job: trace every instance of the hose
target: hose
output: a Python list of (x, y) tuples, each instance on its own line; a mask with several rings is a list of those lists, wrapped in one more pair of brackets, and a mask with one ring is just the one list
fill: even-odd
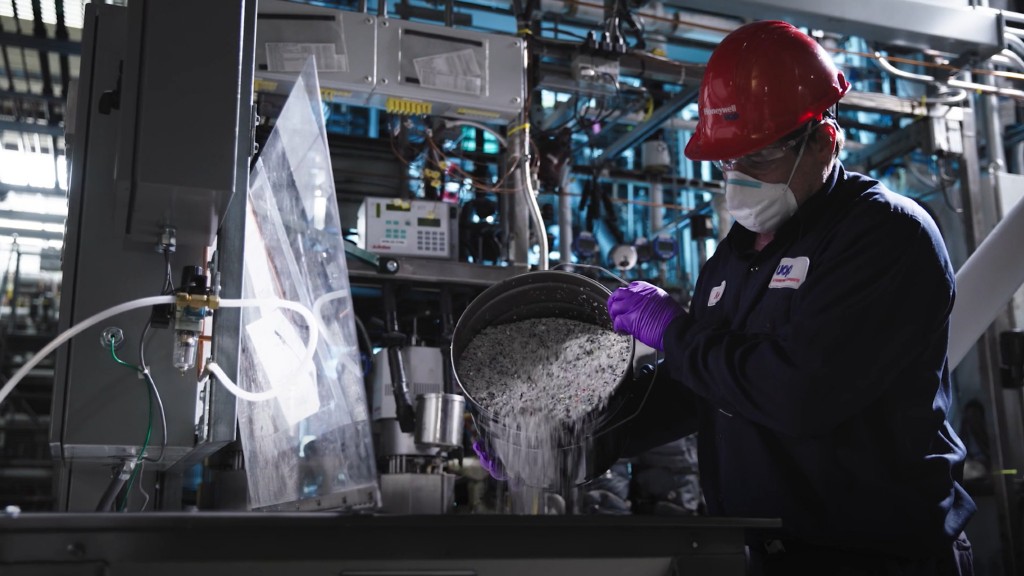
[[(312, 361), (319, 341), (319, 322), (312, 312), (302, 304), (288, 300), (272, 299), (229, 299), (220, 301), (220, 307), (230, 307), (272, 306), (290, 309), (299, 313), (306, 319), (309, 331), (309, 338), (304, 355), (294, 373), (301, 374)], [(205, 369), (216, 378), (230, 393), (243, 400), (257, 402), (273, 399), (283, 391), (284, 387), (278, 387), (262, 392), (251, 392), (238, 387), (216, 362), (209, 362)], [(338, 297), (335, 292), (333, 297)]]
[[(0, 405), (4, 402), (11, 392), (24, 377), (38, 364), (61, 345), (83, 331), (111, 317), (131, 310), (164, 304), (173, 304), (177, 301), (175, 295), (163, 295), (138, 299), (120, 304), (95, 314), (64, 331), (45, 346), (18, 370), (0, 389)], [(309, 329), (309, 338), (305, 352), (297, 370), (301, 371), (311, 362), (315, 353), (319, 337), (318, 322), (310, 310), (301, 304), (287, 300), (273, 299), (226, 299), (220, 301), (220, 307), (272, 306), (291, 309), (301, 314), (306, 319)], [(267, 392), (257, 394), (243, 390), (235, 385), (219, 366), (212, 362), (206, 367), (227, 389), (238, 397), (248, 400), (257, 401), (272, 398), (280, 392), (280, 388)]]
[(447, 126), (452, 127), (463, 127), (461, 126), (471, 127), (491, 134), (501, 146), (507, 148), (507, 141), (505, 137), (493, 128), (482, 123), (470, 120), (463, 120), (446, 120), (445, 122)]
[(92, 326), (106, 319), (130, 310), (163, 304), (175, 304), (175, 295), (165, 295), (138, 299), (121, 304), (100, 312), (88, 318), (63, 332), (45, 346), (18, 370), (5, 384), (0, 390), (0, 405), (4, 401), (17, 384), (40, 362), (62, 344), (73, 337)]

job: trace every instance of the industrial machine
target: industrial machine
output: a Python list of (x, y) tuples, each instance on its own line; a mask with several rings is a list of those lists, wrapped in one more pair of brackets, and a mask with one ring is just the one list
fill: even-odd
[[(838, 111), (848, 136), (844, 162), (925, 205), (936, 217), (958, 268), (994, 232), (990, 246), (1019, 246), (1019, 178), (1024, 169), (1024, 128), (1003, 121), (1024, 98), (1017, 84), (1024, 67), (1024, 14), (937, 0), (862, 0), (859, 14), (890, 14), (884, 22), (801, 3), (768, 0), (586, 3), (556, 0), (528, 3), (393, 1), (376, 3), (255, 0), (134, 0), (126, 7), (92, 3), (87, 7), (75, 117), (68, 119), (71, 170), (60, 329), (69, 334), (58, 350), (50, 449), (59, 470), (59, 512), (127, 511), (143, 514), (0, 517), (0, 564), (23, 574), (62, 573), (168, 573), (183, 562), (198, 572), (295, 568), (350, 574), (429, 572), (433, 574), (743, 572), (747, 531), (778, 526), (774, 519), (654, 518), (619, 516), (570, 496), (520, 516), (468, 514), (463, 492), (477, 430), (450, 372), (457, 319), (484, 307), (480, 294), (555, 265), (606, 289), (639, 278), (658, 282), (684, 303), (699, 270), (728, 229), (721, 174), (711, 163), (689, 162), (680, 153), (695, 125), (696, 92), (710, 48), (747, 18), (785, 17), (809, 30), (847, 71), (854, 86)], [(969, 274), (1006, 268), (983, 256), (965, 267), (954, 317), (953, 365), (960, 399), (981, 399), (990, 410), (998, 440), (985, 448), (988, 503), (1005, 542), (1020, 542), (1018, 481), (1007, 470), (1024, 469), (1020, 399), (1020, 295), (1009, 311), (1002, 305), (1021, 283), (1016, 275), (980, 283)], [(622, 446), (603, 436), (600, 459), (586, 459), (581, 479), (597, 482)], [(1020, 569), (1011, 550), (1001, 558), (1008, 574)], [(501, 499), (502, 483), (476, 477)], [(595, 266), (613, 269), (618, 281), (597, 274)]]
[[(217, 242), (233, 242), (228, 202), (245, 194), (252, 151), (252, 51), (243, 48), (252, 43), (255, 3), (237, 0), (206, 10), (200, 2), (179, 3), (145, 2), (126, 8), (92, 4), (87, 8), (76, 116), (67, 128), (73, 139), (68, 222), (63, 258), (65, 296), (61, 299), (60, 330), (80, 325), (95, 314), (134, 299), (190, 292), (237, 298), (241, 293), (240, 262), (225, 258), (212, 277), (206, 275), (209, 248)], [(179, 487), (185, 470), (235, 439), (235, 398), (214, 386), (200, 387), (190, 364), (202, 344), (201, 307), (175, 318), (173, 306), (159, 309), (138, 308), (92, 328), (58, 350), (50, 436), (51, 450), (59, 469), (58, 507), (62, 510), (95, 510), (108, 489), (118, 496), (112, 509), (180, 507)], [(238, 344), (230, 329), (232, 311), (219, 315), (215, 347), (225, 366)], [(201, 9), (206, 15), (194, 41), (182, 46), (168, 37)], [(196, 112), (185, 130), (181, 120), (163, 112), (181, 105)], [(178, 266), (202, 267), (204, 274), (180, 278)], [(203, 89), (167, 90), (169, 81)], [(156, 491), (158, 475), (167, 478), (169, 491)], [(132, 371), (112, 360), (120, 355), (131, 361)], [(204, 89), (229, 96), (211, 100)], [(187, 62), (199, 58), (207, 64), (199, 68)], [(201, 126), (204, 136), (197, 140), (193, 131)]]
[(443, 514), (453, 511), (455, 476), (444, 469), (447, 453), (462, 448), (464, 401), (462, 396), (444, 393), (444, 358), (440, 348), (416, 346), (402, 348), (401, 354), (409, 393), (413, 396), (416, 408), (416, 431), (403, 432), (399, 419), (387, 350), (380, 351), (373, 357), (372, 412), (382, 500), (381, 511), (385, 513), (412, 514)]

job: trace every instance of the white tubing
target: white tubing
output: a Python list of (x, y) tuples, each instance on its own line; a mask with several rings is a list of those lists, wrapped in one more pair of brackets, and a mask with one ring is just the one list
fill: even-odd
[[(309, 331), (309, 339), (302, 359), (296, 368), (295, 373), (301, 374), (312, 361), (318, 344), (319, 336), (319, 322), (315, 315), (302, 304), (288, 300), (274, 299), (226, 299), (220, 301), (220, 307), (248, 307), (271, 306), (291, 309), (301, 314), (307, 322)], [(216, 362), (209, 362), (206, 368), (228, 391), (240, 399), (255, 402), (270, 400), (280, 394), (284, 387), (276, 387), (263, 392), (255, 392), (247, 391), (237, 386)]]
[(223, 370), (219, 365), (214, 362), (209, 362), (206, 366), (206, 370), (216, 378), (225, 389), (238, 398), (244, 400), (254, 402), (259, 402), (269, 400), (275, 398), (281, 392), (282, 388), (275, 388), (262, 392), (251, 392), (238, 387)]
[(956, 297), (950, 320), (950, 339), (948, 349), (949, 367), (955, 368), (995, 319), (1006, 307), (1016, 291), (1024, 284), (1024, 261), (1019, 254), (1024, 242), (1024, 200), (1018, 202), (994, 228), (956, 274)]
[(490, 133), (499, 143), (503, 147), (507, 148), (507, 139), (493, 128), (482, 123), (469, 120), (446, 120), (446, 125), (450, 127), (457, 127), (466, 126)]
[(322, 310), (325, 304), (335, 299), (345, 297), (349, 295), (349, 290), (339, 290), (324, 294), (315, 300), (312, 307), (312, 312), (318, 324), (320, 330), (330, 345), (337, 345), (337, 343), (330, 340), (330, 334), (323, 320), (323, 314)]
[(40, 350), (10, 378), (0, 390), (0, 405), (4, 401), (17, 384), (23, 379), (28, 372), (63, 343), (92, 326), (106, 319), (130, 310), (163, 304), (173, 304), (176, 296), (170, 295), (143, 298), (120, 304), (96, 314), (71, 327), (59, 335)]
[[(40, 362), (62, 344), (83, 331), (108, 318), (131, 310), (164, 304), (174, 304), (177, 300), (175, 295), (163, 295), (137, 299), (117, 305), (87, 318), (66, 330), (45, 346), (15, 373), (0, 389), (0, 405), (4, 401), (17, 384)], [(319, 340), (319, 328), (317, 320), (309, 309), (299, 303), (286, 300), (272, 299), (226, 299), (220, 301), (220, 307), (272, 306), (291, 309), (301, 314), (307, 321), (310, 333), (305, 353), (298, 369), (303, 370), (312, 361)], [(238, 397), (252, 401), (258, 401), (272, 398), (278, 394), (279, 388), (263, 393), (252, 393), (237, 387), (216, 363), (209, 363), (208, 368), (229, 391)]]
[(572, 221), (573, 217), (573, 207), (571, 201), (569, 187), (572, 175), (571, 173), (572, 167), (570, 162), (566, 162), (560, 174), (558, 204), (559, 215), (558, 219), (559, 223), (559, 264), (567, 265), (571, 263), (573, 235)]
[[(331, 292), (325, 293), (315, 300), (312, 307), (312, 311), (329, 346), (335, 349), (340, 349), (343, 343), (331, 339), (332, 333), (328, 330), (323, 318), (323, 307), (329, 302), (336, 299), (349, 296), (349, 290), (339, 290)], [(355, 374), (362, 374), (362, 370), (360, 366), (353, 362), (350, 355), (343, 351), (336, 357), (340, 362)], [(351, 305), (346, 311), (352, 311)]]

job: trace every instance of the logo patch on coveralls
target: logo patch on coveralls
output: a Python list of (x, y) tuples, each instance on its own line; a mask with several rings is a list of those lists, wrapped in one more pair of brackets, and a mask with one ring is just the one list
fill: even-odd
[(709, 307), (716, 305), (723, 296), (726, 285), (726, 281), (723, 281), (719, 286), (712, 288), (710, 294), (708, 302)]
[(800, 287), (806, 278), (809, 267), (809, 258), (805, 257), (798, 257), (796, 258), (785, 258), (781, 259), (780, 263), (770, 281), (769, 288), (791, 288), (795, 289)]

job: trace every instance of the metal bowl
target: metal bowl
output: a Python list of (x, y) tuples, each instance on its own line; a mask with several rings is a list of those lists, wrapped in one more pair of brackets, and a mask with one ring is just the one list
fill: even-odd
[[(613, 329), (606, 305), (610, 291), (600, 283), (578, 274), (559, 271), (540, 271), (525, 273), (495, 284), (479, 295), (467, 308), (460, 318), (453, 333), (451, 356), (452, 372), (464, 396), (477, 429), (498, 458), (512, 454), (522, 455), (545, 445), (547, 439), (533, 436), (529, 431), (513, 430), (478, 402), (459, 377), (459, 360), (472, 339), (486, 327), (537, 318), (560, 318), (574, 320)], [(585, 483), (604, 473), (620, 456), (626, 440), (623, 424), (633, 417), (640, 409), (653, 381), (655, 358), (652, 350), (631, 342), (630, 360), (622, 366), (619, 381), (607, 403), (593, 410), (578, 421), (568, 424), (558, 437), (565, 441), (557, 445), (556, 465), (529, 470), (519, 470), (521, 480), (532, 486), (556, 490)]]

